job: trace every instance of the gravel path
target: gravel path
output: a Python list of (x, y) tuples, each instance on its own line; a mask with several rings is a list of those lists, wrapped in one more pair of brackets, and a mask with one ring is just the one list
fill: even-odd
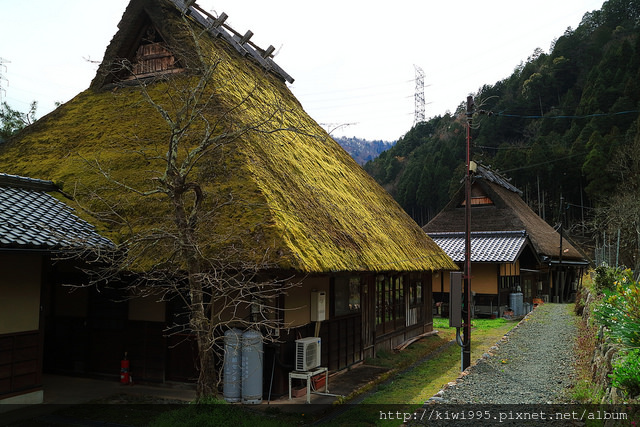
[(563, 403), (563, 390), (571, 384), (574, 363), (573, 346), (576, 333), (576, 318), (572, 310), (573, 305), (555, 304), (545, 304), (535, 309), (481, 359), (476, 365), (471, 367), (470, 372), (455, 384), (444, 389), (433, 400), (443, 403), (526, 404)]

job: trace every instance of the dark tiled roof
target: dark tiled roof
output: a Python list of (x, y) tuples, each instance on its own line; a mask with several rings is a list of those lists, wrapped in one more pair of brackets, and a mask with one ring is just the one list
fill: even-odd
[[(471, 235), (471, 262), (498, 262), (502, 263), (511, 262), (515, 262), (527, 243), (527, 236), (525, 231), (515, 231), (507, 232), (473, 232)], [(429, 233), (429, 236), (456, 262), (463, 262), (465, 258), (465, 233)]]
[(55, 249), (102, 248), (113, 247), (113, 243), (96, 233), (93, 226), (75, 215), (73, 209), (47, 193), (57, 188), (52, 182), (4, 174), (0, 174), (0, 248), (27, 249)]

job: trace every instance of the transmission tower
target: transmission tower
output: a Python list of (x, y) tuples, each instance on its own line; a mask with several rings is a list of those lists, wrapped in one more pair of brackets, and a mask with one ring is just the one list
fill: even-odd
[(421, 67), (414, 64), (415, 72), (415, 84), (416, 82), (414, 100), (415, 98), (415, 105), (414, 126), (420, 123), (425, 121), (425, 107), (424, 84), (424, 72)]

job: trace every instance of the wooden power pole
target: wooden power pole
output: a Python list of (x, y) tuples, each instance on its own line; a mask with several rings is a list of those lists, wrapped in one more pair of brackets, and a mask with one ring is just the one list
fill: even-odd
[(474, 103), (472, 96), (467, 96), (467, 109), (466, 113), (467, 119), (466, 159), (465, 194), (465, 250), (464, 283), (463, 324), (463, 344), (461, 358), (461, 366), (463, 371), (471, 365), (471, 263), (471, 187), (472, 173), (470, 152), (471, 132), (471, 127), (473, 115)]

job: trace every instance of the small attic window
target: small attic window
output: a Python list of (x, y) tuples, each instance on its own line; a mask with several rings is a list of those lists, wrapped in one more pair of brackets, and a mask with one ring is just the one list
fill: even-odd
[(474, 205), (493, 205), (493, 202), (489, 197), (485, 196), (474, 196), (476, 197), (472, 197), (471, 204)]
[[(492, 200), (489, 197), (485, 196), (473, 196), (471, 199), (471, 206), (483, 206), (492, 205), (494, 204)], [(467, 201), (463, 200), (461, 204), (461, 206), (465, 206)]]
[[(471, 206), (490, 206), (495, 204), (492, 200), (480, 186), (474, 185), (471, 190)], [(465, 206), (466, 203), (464, 199), (460, 206)]]
[(133, 63), (133, 75), (127, 79), (142, 78), (162, 74), (179, 72), (183, 71), (182, 67), (154, 28), (149, 26), (137, 50)]

